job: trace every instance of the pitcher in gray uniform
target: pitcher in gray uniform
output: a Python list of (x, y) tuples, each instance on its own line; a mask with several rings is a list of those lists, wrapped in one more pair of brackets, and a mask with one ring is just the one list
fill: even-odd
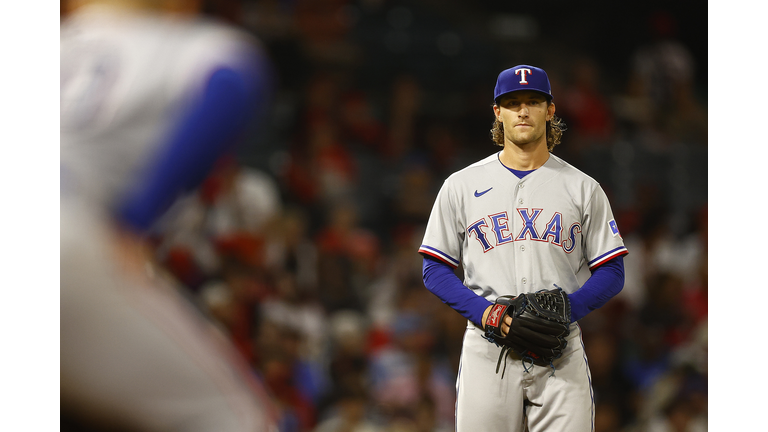
[[(624, 282), (623, 255), (627, 254), (606, 194), (596, 181), (551, 153), (563, 135), (564, 123), (557, 115), (548, 77), (544, 70), (530, 65), (520, 65), (500, 72), (495, 89), (493, 111), (496, 118), (491, 133), (493, 141), (504, 149), (453, 174), (446, 179), (436, 199), (419, 252), (424, 256), (424, 285), (447, 304), (468, 319), (457, 380), (456, 431), (532, 431), (594, 431), (594, 401), (589, 368), (577, 321), (591, 311), (602, 306), (622, 289)], [(497, 372), (500, 348), (482, 337), (489, 310), (496, 297), (551, 289), (562, 287), (571, 302), (572, 322), (566, 350), (550, 367), (533, 365), (515, 354), (503, 359), (507, 371), (503, 376)], [(586, 266), (592, 274), (582, 285), (577, 275)], [(461, 263), (465, 278), (462, 283), (453, 271)], [(512, 318), (508, 317), (501, 330), (508, 332)]]

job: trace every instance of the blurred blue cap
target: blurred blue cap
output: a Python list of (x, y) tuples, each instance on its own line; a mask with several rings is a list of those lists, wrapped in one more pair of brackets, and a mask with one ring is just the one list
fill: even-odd
[(494, 91), (494, 101), (497, 102), (500, 97), (511, 92), (523, 90), (531, 90), (543, 93), (550, 101), (553, 100), (550, 83), (546, 72), (540, 68), (528, 65), (518, 65), (503, 71), (499, 74)]

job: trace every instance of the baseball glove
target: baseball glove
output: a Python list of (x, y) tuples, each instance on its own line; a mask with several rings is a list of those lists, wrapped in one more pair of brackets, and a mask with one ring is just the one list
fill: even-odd
[[(550, 290), (542, 290), (535, 293), (528, 293), (515, 296), (502, 296), (497, 298), (486, 320), (484, 337), (502, 348), (496, 368), (497, 374), (502, 361), (511, 349), (523, 358), (535, 364), (552, 366), (552, 362), (561, 356), (567, 344), (566, 338), (570, 332), (570, 322), (571, 314), (569, 298), (560, 287)], [(507, 314), (513, 318), (508, 334), (502, 335), (501, 326)]]

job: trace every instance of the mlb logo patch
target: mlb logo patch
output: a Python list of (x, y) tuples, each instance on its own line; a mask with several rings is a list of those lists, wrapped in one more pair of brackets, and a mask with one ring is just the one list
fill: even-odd
[(620, 236), (619, 230), (615, 221), (616, 220), (614, 220), (607, 221), (611, 231), (612, 232), (614, 237), (619, 236)]

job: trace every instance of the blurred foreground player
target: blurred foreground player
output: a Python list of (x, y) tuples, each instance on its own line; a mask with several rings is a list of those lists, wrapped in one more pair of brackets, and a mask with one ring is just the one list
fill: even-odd
[(273, 408), (256, 379), (225, 338), (184, 299), (177, 286), (154, 265), (145, 233), (178, 196), (195, 188), (222, 154), (227, 153), (264, 101), (269, 87), (268, 62), (256, 42), (232, 28), (195, 17), (199, 5), (193, 1), (116, 1), (69, 1), (70, 12), (61, 26), (61, 241), (61, 349), (60, 353), (62, 430), (71, 430), (73, 422), (97, 430), (146, 431), (275, 431)]

